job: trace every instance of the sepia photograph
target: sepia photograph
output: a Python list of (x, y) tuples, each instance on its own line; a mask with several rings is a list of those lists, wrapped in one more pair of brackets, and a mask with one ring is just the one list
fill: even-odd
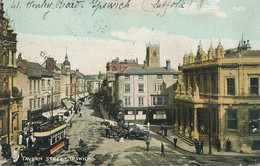
[(0, 0), (0, 165), (5, 166), (85, 165), (96, 166), (157, 166), (161, 165), (210, 166), (260, 166), (260, 23), (259, 0), (53, 0)]

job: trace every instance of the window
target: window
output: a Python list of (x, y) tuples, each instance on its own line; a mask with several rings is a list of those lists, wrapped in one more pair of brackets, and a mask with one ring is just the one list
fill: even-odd
[(38, 108), (40, 108), (40, 98), (38, 98)]
[(51, 85), (50, 80), (48, 80), (47, 84), (48, 86), (48, 88), (49, 90)]
[(143, 84), (139, 84), (138, 87), (138, 91), (140, 92), (144, 92), (144, 85)]
[(157, 79), (161, 79), (160, 80), (162, 79), (162, 75), (157, 75)]
[(143, 78), (144, 80), (143, 75), (138, 75), (138, 80), (143, 80)]
[(42, 105), (44, 105), (44, 98), (42, 98), (41, 101)]
[(227, 78), (227, 95), (235, 95), (235, 79), (233, 78)]
[(130, 104), (130, 97), (125, 97), (125, 106), (129, 106)]
[(125, 80), (130, 80), (130, 75), (125, 75)]
[(36, 109), (36, 100), (34, 100), (34, 109)]
[(42, 80), (42, 90), (46, 89), (45, 88), (44, 80)]
[(143, 105), (144, 101), (143, 103), (144, 99), (143, 97), (138, 97), (138, 102), (139, 106), (143, 106), (144, 104)]
[(36, 81), (34, 79), (34, 92), (36, 92)]
[(40, 90), (40, 81), (38, 81), (38, 93)]
[(260, 111), (260, 109), (252, 109), (251, 108), (250, 113), (249, 128), (254, 131), (255, 129), (259, 129), (259, 128), (260, 124), (259, 126), (260, 121), (259, 117)]
[(208, 83), (207, 78), (207, 74), (204, 74), (203, 78), (204, 82), (204, 86), (203, 84), (204, 88), (204, 93), (207, 93), (207, 85)]
[(178, 79), (179, 77), (179, 75), (173, 75), (173, 79)]
[(237, 129), (237, 110), (233, 109), (227, 109), (227, 128), (230, 129)]
[(125, 92), (130, 92), (130, 84), (126, 84), (125, 87)]
[(153, 96), (153, 105), (157, 105), (162, 106), (163, 105), (167, 105), (167, 97), (165, 96)]
[(162, 85), (160, 84), (156, 84), (155, 87), (155, 91), (161, 92), (162, 90)]
[(258, 78), (250, 78), (250, 94), (253, 95), (258, 95), (259, 93), (258, 94), (259, 88), (259, 82)]
[(30, 79), (29, 84), (29, 90), (31, 93), (32, 89), (32, 81)]
[(31, 111), (32, 109), (32, 99), (30, 99), (29, 102), (29, 107)]

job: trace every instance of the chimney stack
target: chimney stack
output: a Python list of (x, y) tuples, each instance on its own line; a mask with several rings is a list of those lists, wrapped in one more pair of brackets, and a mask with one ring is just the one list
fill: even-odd
[(166, 60), (166, 68), (168, 71), (171, 67), (170, 66), (170, 60), (168, 60), (170, 59)]

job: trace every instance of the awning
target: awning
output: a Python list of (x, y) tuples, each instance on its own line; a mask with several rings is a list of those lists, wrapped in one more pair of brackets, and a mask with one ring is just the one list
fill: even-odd
[(74, 106), (74, 102), (70, 100), (64, 99), (66, 100), (63, 100), (64, 103), (67, 109), (69, 109)]
[[(62, 109), (57, 109), (53, 110), (53, 116), (60, 115), (64, 115), (64, 113), (68, 110)], [(42, 115), (47, 118), (50, 118), (52, 115), (52, 111), (48, 111), (50, 112), (44, 112)]]

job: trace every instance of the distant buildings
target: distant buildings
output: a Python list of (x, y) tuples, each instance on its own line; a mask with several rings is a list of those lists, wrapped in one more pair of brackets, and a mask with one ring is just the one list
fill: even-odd
[(165, 67), (160, 67), (160, 58), (159, 46), (155, 45), (148, 45), (146, 58), (143, 65), (137, 65), (133, 67), (129, 67), (124, 70), (115, 73), (115, 86), (116, 100), (122, 100), (122, 112), (123, 112), (125, 121), (132, 122), (145, 123), (149, 122), (153, 124), (172, 123), (173, 116), (172, 112), (173, 90), (173, 84), (177, 81), (179, 72), (170, 68), (170, 61), (168, 60)]
[(1, 26), (0, 33), (0, 133), (1, 143), (9, 143), (16, 142), (18, 137), (19, 132), (22, 128), (21, 112), (22, 110), (22, 95), (16, 85), (17, 81), (17, 76), (16, 55), (17, 47), (16, 43), (17, 43), (16, 37), (17, 35), (11, 28), (9, 19), (4, 17), (4, 13), (3, 4), (0, 0), (0, 22)]
[(213, 143), (219, 138), (221, 143), (221, 148), (225, 148), (225, 144), (227, 139), (231, 140), (233, 150), (240, 151), (248, 151), (260, 149), (260, 105), (259, 88), (260, 66), (260, 50), (251, 50), (251, 45), (242, 39), (237, 48), (228, 50), (224, 50), (220, 42), (215, 50), (211, 45), (208, 52), (204, 52), (200, 44), (196, 55), (190, 54), (185, 54), (183, 60), (183, 66), (180, 66), (181, 74), (175, 94), (175, 130), (185, 135), (208, 142), (209, 136)]

